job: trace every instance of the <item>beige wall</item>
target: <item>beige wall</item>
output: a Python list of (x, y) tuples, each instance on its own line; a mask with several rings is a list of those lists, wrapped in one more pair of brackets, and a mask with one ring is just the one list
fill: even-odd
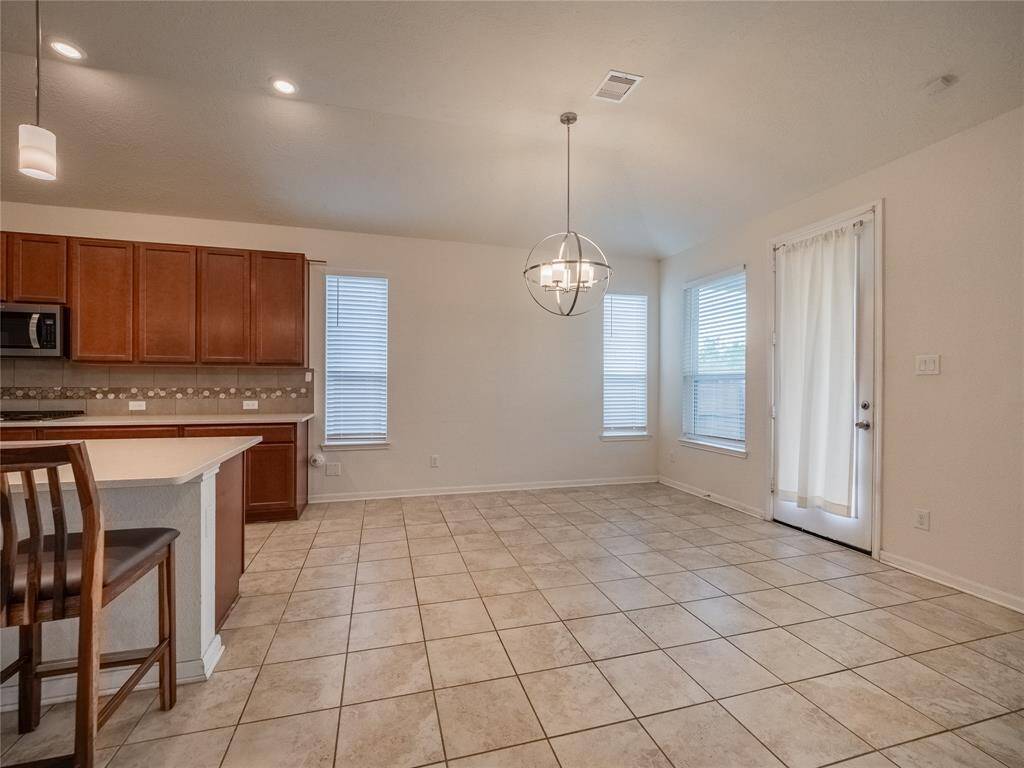
[[(768, 253), (769, 239), (884, 198), (884, 414), (881, 547), (890, 560), (1024, 609), (1024, 313), (1024, 109), (1018, 109), (736, 229), (728, 235), (661, 262), (662, 355), (659, 460), (661, 474), (674, 481), (723, 496), (750, 510), (766, 510), (769, 469), (767, 365), (767, 316), (771, 287)], [(682, 285), (688, 280), (744, 262), (748, 263), (749, 315), (747, 424), (749, 456), (744, 460), (679, 445)], [(942, 354), (941, 376), (914, 376), (913, 357), (925, 353)], [(913, 529), (911, 514), (916, 507), (931, 511), (931, 532)]]
[[(310, 495), (317, 499), (484, 486), (648, 478), (656, 476), (656, 441), (605, 442), (600, 439), (602, 412), (600, 311), (573, 319), (548, 316), (531, 300), (520, 278), (526, 252), (510, 248), (234, 222), (2, 203), (0, 225), (8, 230), (304, 252), (310, 259), (326, 261), (329, 269), (367, 271), (390, 277), (390, 448), (329, 453), (326, 460), (341, 463), (341, 477), (327, 477), (322, 469), (310, 469)], [(618, 259), (612, 290), (649, 295), (649, 421), (657, 424), (658, 262)], [(323, 393), (322, 270), (312, 271), (311, 366), (318, 371), (315, 392)], [(316, 397), (316, 418), (311, 424), (311, 449), (322, 439), (322, 398)], [(430, 454), (440, 455), (440, 468), (429, 468)]]

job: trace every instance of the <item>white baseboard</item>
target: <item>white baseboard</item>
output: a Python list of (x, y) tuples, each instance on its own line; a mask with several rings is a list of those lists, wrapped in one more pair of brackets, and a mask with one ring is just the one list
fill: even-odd
[[(218, 633), (202, 658), (176, 663), (178, 685), (208, 680), (225, 649)], [(41, 703), (46, 706), (75, 700), (77, 679), (75, 675), (61, 675), (45, 679), (42, 684)], [(135, 667), (102, 670), (100, 676), (100, 695), (105, 696), (116, 692), (133, 671)], [(11, 683), (0, 688), (0, 712), (17, 709), (18, 696), (17, 679), (13, 678)], [(158, 686), (158, 669), (155, 665), (136, 686), (135, 690), (153, 689)]]
[(905, 557), (888, 552), (883, 549), (879, 556), (880, 561), (922, 577), (1014, 610), (1024, 613), (1024, 596), (1007, 592)]
[(997, 604), (1024, 613), (1024, 595), (1018, 595), (986, 585), (925, 563), (882, 550), (879, 554), (879, 559), (887, 565), (891, 565), (942, 585)]
[(421, 488), (383, 491), (360, 491), (326, 494), (310, 494), (308, 503), (324, 503), (355, 500), (392, 498), (427, 495), (441, 495), (539, 489), (555, 489), (559, 488), (658, 482), (659, 478), (655, 475), (642, 476), (554, 481), (542, 481), (478, 485)]
[(730, 498), (693, 486), (673, 480), (665, 476), (659, 476), (658, 482), (673, 488), (714, 502), (721, 505), (752, 516), (762, 521), (766, 519), (766, 513), (759, 509)]

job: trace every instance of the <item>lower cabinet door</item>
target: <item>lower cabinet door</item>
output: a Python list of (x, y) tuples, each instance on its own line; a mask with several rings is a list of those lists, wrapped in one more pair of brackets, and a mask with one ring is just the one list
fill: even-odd
[(296, 497), (296, 449), (294, 443), (289, 444), (259, 444), (247, 450), (245, 454), (246, 501), (247, 520), (252, 521), (264, 514), (294, 510)]

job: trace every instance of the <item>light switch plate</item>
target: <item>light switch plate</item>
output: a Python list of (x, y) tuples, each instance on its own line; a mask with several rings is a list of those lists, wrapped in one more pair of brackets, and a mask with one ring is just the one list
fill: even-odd
[(917, 355), (915, 358), (915, 371), (916, 375), (939, 375), (941, 368), (941, 356), (937, 354), (930, 354), (928, 355)]
[(146, 411), (146, 401), (134, 401), (130, 400), (128, 404), (128, 408), (129, 412), (138, 411)]
[(243, 410), (258, 410), (259, 406), (258, 400), (243, 400), (242, 405)]

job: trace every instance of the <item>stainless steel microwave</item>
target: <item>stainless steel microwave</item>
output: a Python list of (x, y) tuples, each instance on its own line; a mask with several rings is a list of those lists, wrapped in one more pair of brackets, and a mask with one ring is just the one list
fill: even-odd
[(66, 325), (65, 308), (61, 305), (4, 303), (0, 305), (0, 355), (7, 357), (61, 357), (65, 355), (66, 343)]

